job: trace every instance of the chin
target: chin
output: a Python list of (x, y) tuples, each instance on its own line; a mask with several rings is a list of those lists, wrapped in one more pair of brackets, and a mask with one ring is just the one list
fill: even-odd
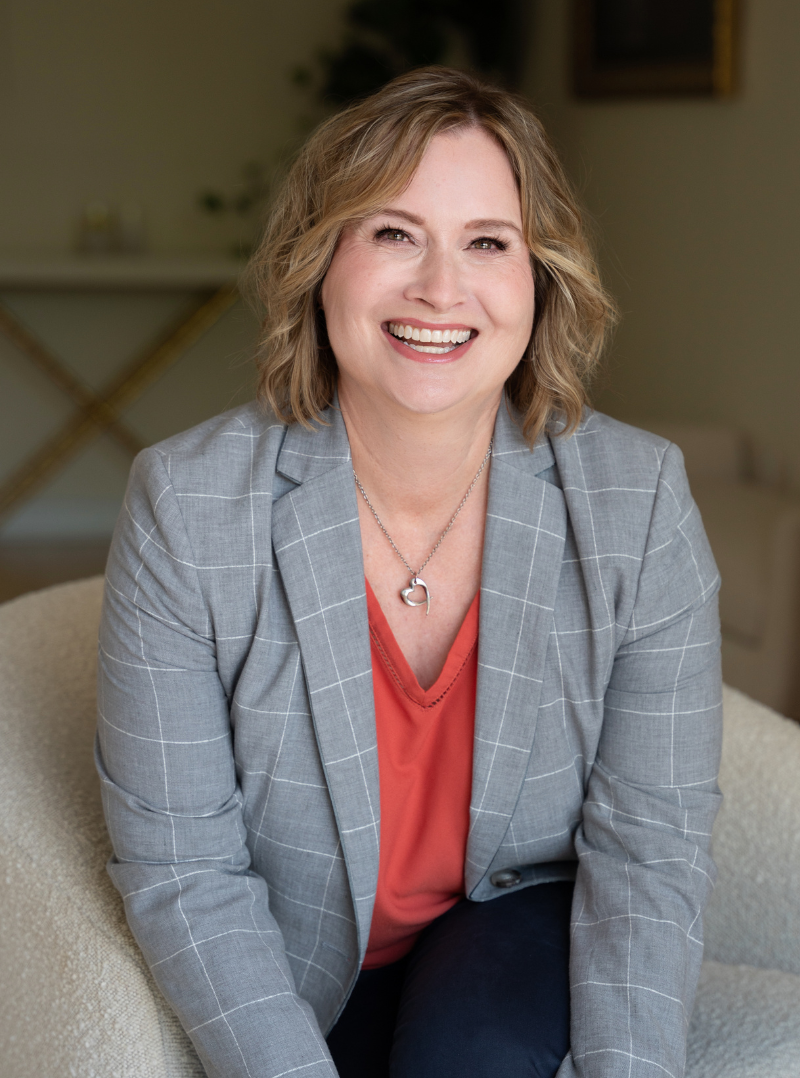
[(482, 390), (477, 387), (466, 386), (462, 383), (446, 385), (438, 384), (419, 385), (421, 380), (417, 379), (413, 385), (392, 386), (390, 395), (395, 404), (410, 412), (421, 415), (437, 415), (462, 406), (472, 406), (487, 403), (502, 392), (502, 387)]

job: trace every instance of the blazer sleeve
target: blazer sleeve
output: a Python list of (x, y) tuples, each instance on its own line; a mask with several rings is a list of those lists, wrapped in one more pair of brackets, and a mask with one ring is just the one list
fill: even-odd
[(251, 870), (232, 750), (228, 702), (217, 672), (214, 640), (202, 583), (164, 460), (158, 450), (147, 450), (137, 458), (110, 554), (100, 638), (97, 757), (107, 823), (114, 851), (108, 870), (123, 898), (130, 927), (158, 984), (195, 1045), (208, 1075), (214, 1078), (273, 1078), (291, 1071), (293, 1078), (335, 1078), (336, 1072), (311, 1007), (297, 995), (280, 930), (270, 912), (266, 882)]
[(571, 958), (571, 1050), (557, 1078), (679, 1078), (684, 1073), (686, 1038), (702, 957), (702, 911), (713, 887), (714, 867), (709, 854), (711, 829), (720, 801), (717, 777), (721, 745), (721, 685), (717, 601), (719, 578), (697, 508), (692, 501), (679, 450), (671, 445), (663, 458), (633, 612), (616, 654), (604, 702), (603, 726), (576, 839), (579, 862), (573, 911)]

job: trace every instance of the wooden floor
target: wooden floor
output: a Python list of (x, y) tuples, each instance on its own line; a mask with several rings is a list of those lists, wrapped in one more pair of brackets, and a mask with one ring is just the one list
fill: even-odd
[(0, 544), (0, 603), (28, 592), (64, 582), (103, 573), (109, 546), (109, 540), (75, 541), (61, 541), (57, 542), (36, 540), (32, 541)]

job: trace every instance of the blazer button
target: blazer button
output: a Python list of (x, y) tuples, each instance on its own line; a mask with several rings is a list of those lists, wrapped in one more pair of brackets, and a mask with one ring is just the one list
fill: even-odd
[(505, 869), (493, 873), (490, 878), (492, 885), (498, 888), (508, 888), (516, 886), (522, 879), (521, 873), (515, 869)]

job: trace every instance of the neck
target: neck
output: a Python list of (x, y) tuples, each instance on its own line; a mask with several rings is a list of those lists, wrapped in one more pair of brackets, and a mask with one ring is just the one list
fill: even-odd
[(346, 384), (339, 383), (339, 402), (349, 438), (354, 468), (372, 500), (412, 518), (421, 518), (430, 513), (441, 515), (442, 505), (456, 504), (463, 495), (481, 464), (492, 437), (497, 411), (502, 399), (502, 394), (491, 400), (434, 414), (414, 413), (388, 402), (379, 401)]

